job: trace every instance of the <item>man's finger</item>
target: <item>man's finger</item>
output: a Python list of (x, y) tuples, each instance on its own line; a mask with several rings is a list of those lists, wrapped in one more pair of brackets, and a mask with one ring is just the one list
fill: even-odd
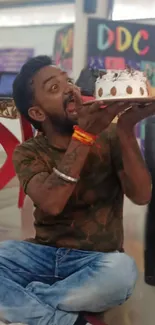
[(126, 102), (127, 103), (121, 102), (117, 102), (116, 104), (116, 102), (112, 104), (107, 106), (106, 109), (107, 113), (113, 116), (117, 116), (116, 115), (127, 110), (131, 107), (131, 104)]
[(155, 112), (155, 103), (151, 103), (149, 104), (145, 104), (145, 107), (141, 109), (143, 110), (144, 109), (146, 111), (150, 111), (151, 113), (151, 111)]
[(89, 113), (94, 113), (100, 111), (104, 105), (104, 102), (102, 101), (95, 101), (94, 103), (89, 106), (86, 106), (89, 111)]
[(110, 107), (114, 109), (115, 108), (119, 109), (119, 106), (121, 110), (126, 104), (126, 106), (130, 105), (128, 103), (116, 102), (112, 101), (114, 102), (111, 101), (108, 105), (107, 103), (105, 104), (104, 100), (99, 100), (101, 101), (95, 101), (91, 106), (92, 111), (97, 109), (100, 108), (98, 109), (103, 108), (109, 108), (107, 107), (111, 108)]
[(146, 104), (142, 104), (134, 106), (133, 109), (135, 112), (139, 112), (139, 114), (149, 114), (153, 112), (154, 114), (155, 112), (155, 104), (153, 103), (148, 103)]
[(73, 93), (75, 104), (77, 109), (79, 109), (83, 107), (83, 103), (82, 98), (80, 91), (76, 88), (73, 89)]

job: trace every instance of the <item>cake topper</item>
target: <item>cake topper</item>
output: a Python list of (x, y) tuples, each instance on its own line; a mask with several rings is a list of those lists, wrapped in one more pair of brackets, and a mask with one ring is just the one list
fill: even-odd
[(105, 71), (99, 71), (99, 76), (101, 80), (102, 78), (102, 76), (107, 74), (108, 73), (104, 70)]
[(131, 67), (132, 66), (126, 65), (126, 70), (127, 70), (129, 74), (133, 75), (134, 74), (136, 70)]

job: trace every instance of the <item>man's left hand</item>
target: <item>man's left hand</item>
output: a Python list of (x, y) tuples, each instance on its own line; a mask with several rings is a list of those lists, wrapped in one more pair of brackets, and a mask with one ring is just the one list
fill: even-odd
[(143, 104), (132, 104), (132, 103), (128, 105), (129, 108), (124, 112), (123, 112), (119, 118), (118, 123), (118, 124), (126, 130), (132, 130), (135, 125), (142, 120), (146, 118), (155, 114), (155, 102), (151, 103)]

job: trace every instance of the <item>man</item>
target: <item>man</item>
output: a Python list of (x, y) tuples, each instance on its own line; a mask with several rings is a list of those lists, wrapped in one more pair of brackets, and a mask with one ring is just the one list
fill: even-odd
[(88, 323), (83, 312), (102, 312), (125, 302), (132, 294), (137, 277), (137, 269), (132, 258), (123, 253), (123, 224), (122, 215), (124, 194), (137, 204), (146, 204), (151, 198), (151, 180), (140, 153), (134, 134), (134, 126), (138, 121), (155, 112), (155, 108), (152, 104), (141, 110), (137, 105), (122, 114), (116, 126), (110, 124), (116, 115), (128, 108), (129, 104), (112, 105), (103, 109), (103, 102), (97, 102), (87, 106), (82, 105), (80, 90), (74, 85), (65, 72), (52, 65), (51, 59), (43, 55), (32, 59), (24, 65), (14, 83), (13, 94), (16, 105), (20, 113), (37, 129), (43, 133), (37, 137), (29, 140), (18, 147), (15, 151), (13, 159), (16, 172), (26, 194), (34, 201), (35, 210), (34, 214), (36, 234), (35, 239), (20, 242), (12, 241), (1, 243), (0, 248), (0, 310), (6, 320), (12, 322), (17, 322), (21, 321), (30, 325), (45, 325), (50, 324), (63, 325), (84, 324)]

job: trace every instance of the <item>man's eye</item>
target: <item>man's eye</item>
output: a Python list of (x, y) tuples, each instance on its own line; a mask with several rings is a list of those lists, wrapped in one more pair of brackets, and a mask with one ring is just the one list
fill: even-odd
[(55, 85), (52, 85), (51, 90), (54, 91), (58, 89), (58, 85), (57, 84), (53, 84)]
[(67, 82), (70, 84), (74, 84), (73, 79), (69, 78), (68, 78)]

